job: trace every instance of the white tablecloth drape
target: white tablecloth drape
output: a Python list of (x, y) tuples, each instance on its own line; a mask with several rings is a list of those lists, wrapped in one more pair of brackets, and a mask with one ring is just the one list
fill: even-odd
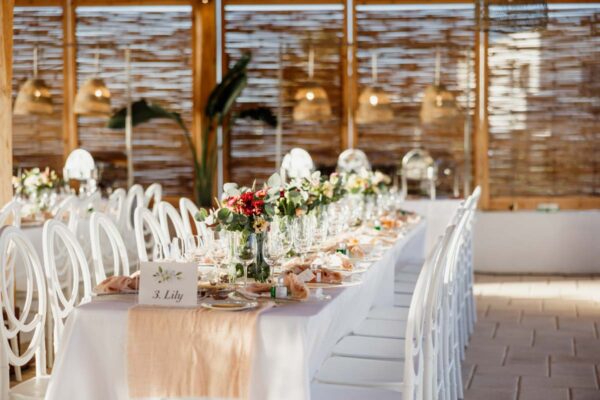
[[(310, 398), (310, 382), (320, 366), (338, 340), (358, 326), (374, 305), (393, 305), (394, 271), (406, 245), (413, 240), (421, 240), (425, 233), (425, 224), (423, 220), (392, 247), (363, 276), (363, 284), (324, 291), (333, 297), (328, 301), (320, 301), (314, 298), (304, 303), (287, 304), (267, 311), (259, 317), (250, 394), (251, 400), (302, 400)], [(107, 296), (95, 298), (91, 303), (76, 308), (68, 320), (61, 343), (61, 348), (54, 367), (46, 399), (55, 400), (85, 399), (90, 400), (123, 400), (128, 398), (126, 367), (127, 310), (137, 302), (136, 296)]]

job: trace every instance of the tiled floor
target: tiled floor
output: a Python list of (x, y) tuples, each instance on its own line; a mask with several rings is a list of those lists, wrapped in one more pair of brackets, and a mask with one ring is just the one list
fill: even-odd
[(478, 321), (468, 349), (463, 369), (466, 400), (600, 400), (600, 277), (520, 276), (477, 275), (475, 289), (478, 312)]

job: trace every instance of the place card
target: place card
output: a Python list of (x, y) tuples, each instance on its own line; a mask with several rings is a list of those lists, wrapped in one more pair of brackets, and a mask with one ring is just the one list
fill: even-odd
[(195, 263), (183, 263), (164, 261), (156, 262), (140, 262), (140, 272), (139, 293), (138, 300), (139, 304), (164, 306), (171, 307), (197, 307), (197, 289), (198, 271)]

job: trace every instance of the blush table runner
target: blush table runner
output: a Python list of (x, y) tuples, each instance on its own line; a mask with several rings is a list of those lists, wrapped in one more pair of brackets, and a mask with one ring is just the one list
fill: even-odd
[(247, 399), (248, 395), (257, 320), (259, 313), (272, 306), (272, 302), (265, 302), (255, 309), (237, 312), (214, 311), (202, 308), (188, 309), (181, 309), (141, 306), (132, 307), (128, 314), (127, 376), (130, 398), (198, 398)]

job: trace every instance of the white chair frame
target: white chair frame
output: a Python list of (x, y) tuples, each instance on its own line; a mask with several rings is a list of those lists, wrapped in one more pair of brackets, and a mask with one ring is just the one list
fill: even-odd
[[(130, 275), (130, 268), (128, 254), (125, 244), (117, 227), (108, 215), (94, 211), (90, 219), (90, 237), (91, 241), (92, 257), (94, 265), (94, 274), (95, 284), (98, 285), (106, 279), (107, 271), (113, 275)], [(104, 264), (104, 258), (106, 255), (107, 246), (103, 247), (101, 241), (101, 232), (104, 232), (105, 236), (108, 240), (112, 256), (112, 264), (110, 269), (107, 269)]]
[(117, 188), (109, 197), (107, 206), (106, 210), (106, 214), (113, 218), (113, 221), (119, 226), (124, 223), (126, 199), (127, 197), (127, 192), (122, 188)]
[(165, 251), (166, 252), (168, 247), (169, 241), (168, 237), (166, 236), (159, 223), (151, 211), (144, 207), (138, 207), (134, 213), (134, 229), (137, 249), (140, 262), (145, 262), (149, 261), (144, 230), (147, 227), (153, 243), (160, 243)]
[[(1, 303), (0, 318), (0, 367), (2, 375), (0, 379), (0, 397), (4, 399), (10, 398), (10, 392), (17, 392), (22, 385), (27, 385), (28, 382), (24, 382), (9, 390), (9, 365), (21, 367), (35, 357), (36, 377), (32, 380), (47, 379), (46, 360), (45, 327), (47, 307), (47, 293), (43, 270), (37, 253), (30, 241), (21, 230), (13, 226), (6, 226), (0, 229), (0, 288), (2, 292), (0, 299)], [(14, 312), (14, 306), (5, 278), (7, 274), (5, 269), (10, 267), (9, 259), (17, 254), (22, 258), (27, 278), (27, 289), (24, 305), (18, 319)], [(26, 350), (22, 353), (13, 351), (12, 341), (21, 333), (32, 334), (31, 340)], [(32, 311), (32, 299), (37, 296), (37, 310)]]
[(162, 197), (162, 185), (158, 183), (153, 183), (147, 187), (144, 193), (144, 206), (148, 209), (151, 201), (153, 205), (152, 210), (156, 215), (158, 205), (161, 203)]
[(179, 206), (181, 217), (186, 234), (189, 236), (194, 234), (190, 220), (191, 218), (193, 220), (196, 228), (196, 234), (197, 234), (205, 238), (208, 234), (208, 230), (205, 223), (197, 220), (195, 217), (199, 210), (193, 201), (186, 197), (182, 197), (179, 201)]
[[(161, 227), (165, 235), (170, 241), (173, 237), (177, 237), (184, 241), (188, 235), (184, 225), (183, 221), (179, 212), (174, 206), (167, 202), (163, 201), (158, 204), (158, 219)], [(169, 222), (170, 221), (175, 231), (175, 236), (171, 236)]]
[[(75, 236), (61, 221), (49, 220), (44, 224), (42, 240), (43, 253), (48, 290), (49, 303), (52, 312), (54, 329), (53, 330), (54, 353), (57, 354), (64, 327), (64, 321), (76, 306), (90, 301), (92, 293), (91, 281), (88, 264), (82, 248)], [(57, 237), (68, 254), (68, 260), (66, 267), (59, 269), (56, 262), (55, 246), (59, 243)], [(83, 285), (83, 292), (80, 294), (80, 281)], [(62, 291), (66, 287), (66, 293), (71, 293), (67, 297)]]
[(138, 207), (145, 206), (145, 198), (144, 191), (142, 186), (138, 184), (134, 184), (129, 190), (126, 197), (125, 208), (124, 223), (121, 227), (123, 234), (126, 232), (133, 232), (133, 218), (135, 210)]

